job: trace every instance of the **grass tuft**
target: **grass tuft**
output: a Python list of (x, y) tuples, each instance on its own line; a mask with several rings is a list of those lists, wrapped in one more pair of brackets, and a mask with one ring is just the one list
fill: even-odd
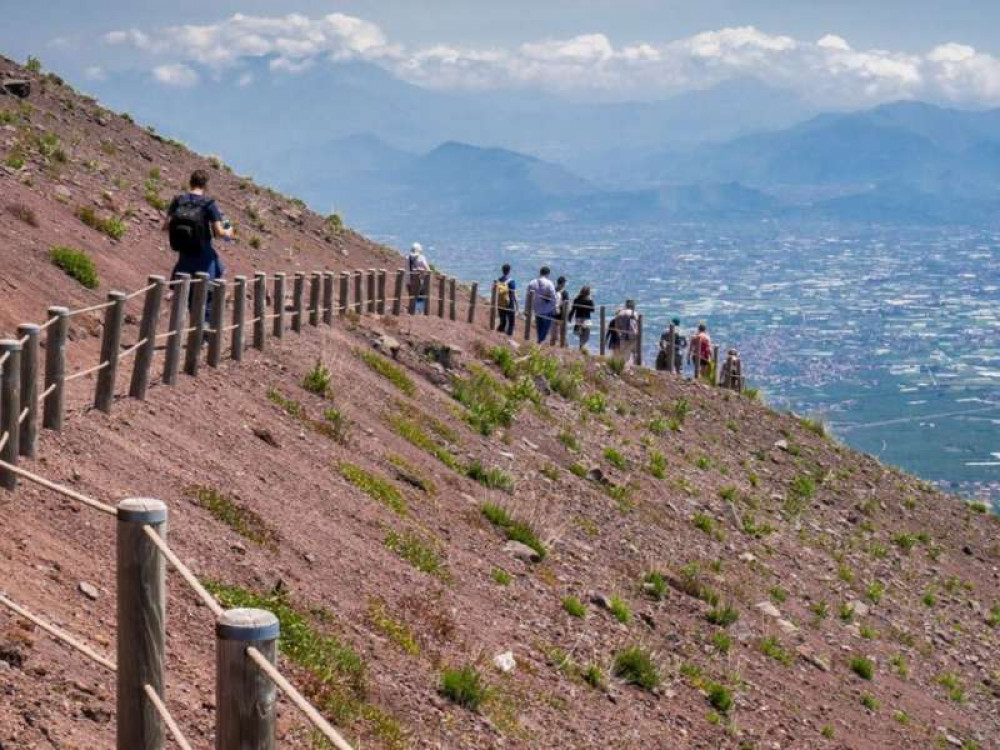
[(486, 698), (488, 691), (475, 666), (469, 665), (458, 669), (446, 669), (442, 672), (439, 690), (442, 695), (458, 705), (471, 710), (476, 711)]
[(547, 550), (530, 524), (512, 517), (504, 507), (493, 503), (486, 503), (481, 506), (482, 515), (492, 524), (502, 530), (509, 540), (517, 541), (531, 548), (544, 560)]
[(94, 289), (98, 287), (99, 281), (96, 267), (93, 261), (85, 252), (66, 246), (53, 246), (49, 252), (51, 262), (87, 289)]
[(638, 645), (634, 645), (624, 649), (615, 656), (613, 667), (614, 675), (628, 683), (651, 691), (660, 684), (660, 676), (649, 652)]
[(268, 549), (277, 550), (279, 538), (278, 533), (268, 525), (260, 515), (244, 505), (223, 494), (214, 488), (198, 485), (187, 487), (186, 493), (217, 520), (228, 526), (242, 536)]
[(514, 488), (514, 482), (511, 476), (502, 470), (495, 467), (485, 468), (479, 460), (475, 460), (466, 467), (465, 472), (466, 476), (478, 482), (488, 488), (501, 490), (507, 492), (512, 492)]
[(405, 515), (407, 511), (406, 500), (400, 491), (389, 482), (352, 463), (344, 462), (338, 466), (339, 473), (354, 486), (370, 497), (382, 503), (399, 515)]
[(868, 681), (872, 680), (874, 675), (874, 665), (872, 661), (862, 656), (856, 656), (850, 659), (849, 665), (850, 669), (859, 677)]
[(437, 548), (425, 542), (415, 534), (407, 532), (399, 533), (391, 530), (384, 539), (384, 546), (409, 563), (418, 570), (446, 581), (450, 578), (440, 553)]
[(304, 377), (301, 386), (307, 391), (323, 398), (329, 397), (332, 379), (331, 371), (318, 359), (315, 364)]
[(583, 618), (586, 614), (586, 606), (577, 598), (573, 596), (565, 596), (562, 601), (562, 608), (571, 616), (577, 618)]
[(374, 352), (356, 349), (354, 353), (374, 372), (390, 382), (407, 396), (413, 396), (416, 391), (416, 385), (402, 368), (380, 355)]

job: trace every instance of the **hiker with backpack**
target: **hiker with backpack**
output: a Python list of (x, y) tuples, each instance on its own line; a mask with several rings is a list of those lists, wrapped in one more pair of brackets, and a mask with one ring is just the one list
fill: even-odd
[(556, 281), (555, 287), (557, 295), (557, 308), (556, 317), (558, 320), (558, 325), (553, 326), (550, 338), (550, 343), (554, 346), (558, 345), (561, 333), (560, 326), (569, 324), (562, 320), (564, 309), (568, 312), (570, 295), (567, 286), (567, 278), (561, 275)]
[[(224, 266), (212, 243), (213, 238), (232, 239), (234, 234), (232, 227), (225, 223), (215, 200), (205, 195), (209, 178), (206, 170), (196, 169), (189, 178), (189, 190), (173, 198), (167, 210), (167, 218), (162, 228), (168, 233), (170, 248), (179, 255), (172, 273), (172, 279), (183, 273), (194, 275), (200, 272), (207, 273), (212, 281), (224, 276)], [(207, 316), (211, 307), (211, 289), (209, 291), (205, 314)]]
[(638, 335), (638, 315), (635, 309), (635, 300), (627, 300), (624, 307), (616, 313), (609, 326), (608, 345), (614, 356), (622, 358), (628, 364), (635, 358)]
[(543, 266), (540, 270), (538, 277), (529, 283), (528, 288), (529, 295), (533, 295), (533, 311), (535, 316), (536, 334), (539, 345), (545, 342), (557, 314), (559, 296), (553, 283), (549, 277), (551, 272), (548, 266)]
[(672, 371), (678, 373), (682, 373), (684, 352), (687, 347), (687, 338), (680, 333), (680, 319), (676, 317), (671, 320), (673, 327), (673, 337), (671, 341), (671, 330), (668, 326), (661, 334), (656, 362), (656, 369), (660, 371)]
[(430, 287), (430, 265), (423, 253), (422, 245), (416, 241), (411, 247), (411, 253), (407, 256), (408, 288), (411, 298), (416, 300), (412, 308), (416, 312), (423, 312), (427, 306)]
[(497, 294), (497, 308), (499, 315), (499, 324), (497, 331), (504, 333), (508, 336), (513, 336), (517, 310), (516, 289), (516, 283), (510, 276), (511, 268), (510, 264), (506, 263), (502, 267), (502, 275), (495, 282)]
[(574, 332), (578, 339), (580, 352), (586, 352), (591, 330), (591, 318), (595, 310), (595, 303), (591, 296), (591, 288), (585, 284), (580, 290), (573, 302), (568, 317), (568, 322), (574, 322)]
[(729, 349), (727, 353), (727, 357), (721, 368), (720, 381), (721, 386), (741, 393), (743, 389), (743, 381), (741, 361), (739, 357), (739, 352), (735, 349)]
[(706, 324), (703, 322), (698, 325), (697, 333), (690, 339), (689, 352), (689, 357), (694, 369), (694, 379), (711, 375), (712, 353), (712, 343), (708, 333)]

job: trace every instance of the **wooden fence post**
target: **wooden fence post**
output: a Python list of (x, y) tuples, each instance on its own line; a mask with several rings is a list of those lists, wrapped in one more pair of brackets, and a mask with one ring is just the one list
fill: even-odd
[(18, 339), (22, 341), (22, 350), (20, 376), (20, 402), (22, 411), (27, 411), (24, 421), (20, 424), (20, 442), (19, 449), (20, 455), (33, 459), (36, 455), (38, 426), (38, 394), (39, 346), (40, 326), (33, 324), (21, 324), (17, 330)]
[(44, 404), (43, 427), (61, 432), (65, 411), (65, 357), (68, 328), (68, 308), (55, 306), (48, 309), (49, 320), (56, 320), (48, 326), (46, 345), (45, 388), (48, 393)]
[(644, 316), (640, 314), (637, 317), (637, 334), (636, 347), (635, 362), (638, 367), (642, 367), (643, 363), (643, 326)]
[(600, 339), (599, 352), (602, 357), (606, 355), (607, 343), (607, 329), (606, 306), (602, 305), (600, 307)]
[(169, 322), (169, 330), (171, 334), (167, 341), (165, 355), (162, 382), (169, 386), (175, 384), (180, 364), (185, 331), (188, 326), (188, 313), (191, 290), (190, 274), (177, 274), (176, 282), (174, 289)]
[(333, 320), (334, 294), (334, 286), (335, 276), (333, 272), (325, 271), (323, 274), (323, 312), (322, 319), (324, 324), (328, 326), (332, 326)]
[(276, 664), (278, 639), (280, 628), (278, 620), (270, 611), (256, 609), (231, 609), (222, 614), (216, 625), (216, 750), (273, 750), (275, 739), (277, 688), (273, 682), (246, 654), (248, 647), (254, 647), (272, 664)]
[(448, 279), (449, 309), (449, 318), (452, 322), (457, 320), (457, 279), (453, 278)]
[(478, 282), (473, 282), (471, 286), (470, 297), (468, 312), (467, 323), (474, 326), (476, 314), (476, 305), (478, 297)]
[(394, 297), (392, 303), (392, 315), (399, 316), (402, 310), (402, 302), (405, 279), (405, 270), (399, 269), (396, 274), (394, 289)]
[(274, 288), (274, 298), (273, 303), (274, 313), (273, 337), (280, 339), (284, 337), (285, 321), (285, 291), (286, 273), (275, 273)]
[(203, 272), (197, 272), (193, 281), (192, 302), (190, 308), (190, 326), (191, 330), (188, 339), (184, 370), (190, 376), (197, 377), (200, 365), (200, 355), (205, 333), (205, 313), (209, 290), (210, 279), (208, 274)]
[(489, 322), (490, 330), (494, 332), (497, 328), (498, 300), (498, 295), (497, 282), (493, 281), (491, 288), (491, 294), (489, 318)]
[[(20, 379), (22, 346), (18, 340), (1, 340), (0, 345), (0, 357), (7, 356), (6, 361), (0, 371), (0, 440), (6, 433), (6, 442), (0, 452), (0, 459), (11, 465), (18, 464), (20, 431), (19, 418), (21, 410), (20, 401)], [(17, 476), (12, 472), (0, 469), (0, 486), (12, 492), (17, 486)]]
[(386, 301), (387, 271), (384, 269), (378, 269), (377, 274), (377, 306), (376, 311), (379, 316), (384, 316), (386, 312)]
[(719, 352), (720, 348), (719, 345), (713, 345), (712, 354), (712, 379), (714, 385), (718, 386), (720, 382), (720, 376), (721, 374), (719, 364)]
[(560, 313), (559, 328), (559, 342), (561, 348), (567, 348), (567, 333), (570, 304), (569, 300), (564, 300), (562, 306)]
[(366, 273), (366, 298), (367, 302), (366, 309), (368, 314), (374, 314), (377, 312), (376, 279), (377, 271), (374, 269), (368, 269)]
[(296, 272), (294, 276), (293, 297), (292, 332), (301, 333), (302, 328), (304, 321), (304, 293), (305, 277), (302, 272)]
[(218, 368), (221, 360), (225, 330), (225, 310), (227, 286), (224, 281), (215, 281), (213, 285), (211, 312), (211, 323), (212, 333), (209, 338), (209, 344), (207, 358), (207, 365), (213, 368)]
[(676, 334), (675, 325), (671, 322), (668, 328), (668, 340), (669, 344), (667, 350), (668, 356), (667, 373), (675, 373), (676, 341)]
[(421, 295), (424, 302), (424, 316), (431, 316), (432, 286), (433, 288), (433, 274), (429, 271), (420, 271), (421, 285)]
[(247, 278), (243, 276), (236, 276), (234, 280), (233, 328), (231, 342), (231, 359), (238, 361), (243, 361), (245, 343), (246, 310), (247, 290)]
[(139, 340), (143, 342), (137, 351), (133, 367), (129, 393), (130, 397), (140, 400), (145, 399), (149, 381), (152, 362), (154, 358), (159, 321), (160, 310), (166, 284), (165, 278), (161, 276), (148, 276), (148, 282), (154, 286), (146, 292), (139, 332)]
[(338, 301), (340, 317), (344, 317), (348, 311), (350, 284), (350, 276), (349, 272), (342, 272), (340, 276), (339, 295)]
[(446, 288), (447, 279), (444, 275), (438, 274), (438, 312), (437, 314), (439, 318), (445, 318)]
[(165, 618), (166, 592), (165, 559), (143, 530), (147, 525), (163, 539), (167, 534), (167, 507), (161, 500), (130, 498), (118, 503), (117, 527), (117, 750), (161, 750), (164, 746), (164, 728), (159, 715), (144, 694), (144, 685), (148, 684), (162, 698), (164, 694)]
[(364, 296), (363, 271), (359, 270), (355, 272), (354, 285), (354, 290), (355, 294), (354, 299), (354, 311), (359, 315), (363, 314), (364, 310)]
[(313, 271), (310, 280), (309, 311), (309, 322), (310, 326), (315, 327), (319, 325), (321, 285), (321, 273), (317, 271)]
[(254, 330), (253, 347), (262, 352), (266, 345), (266, 325), (267, 321), (266, 286), (267, 278), (265, 272), (256, 272), (254, 278), (254, 298), (253, 302), (254, 316)]
[(526, 341), (530, 341), (534, 306), (534, 290), (530, 289), (527, 294), (525, 310), (524, 338)]
[(121, 337), (124, 320), (127, 297), (124, 293), (113, 291), (108, 294), (108, 299), (112, 304), (106, 309), (100, 359), (100, 363), (107, 363), (98, 373), (94, 404), (95, 408), (105, 413), (110, 413), (113, 402), (120, 353)]

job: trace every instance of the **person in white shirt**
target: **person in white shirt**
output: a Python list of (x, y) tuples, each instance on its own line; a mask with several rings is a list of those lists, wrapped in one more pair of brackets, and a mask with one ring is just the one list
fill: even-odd
[(533, 310), (535, 318), (537, 340), (540, 344), (545, 342), (557, 314), (559, 296), (553, 283), (549, 277), (551, 272), (548, 266), (540, 268), (539, 277), (531, 281), (528, 286), (528, 294), (533, 296)]
[(416, 242), (411, 246), (411, 251), (407, 258), (407, 267), (409, 275), (408, 287), (410, 296), (416, 300), (413, 310), (423, 312), (428, 302), (428, 295), (430, 284), (430, 266), (422, 251), (421, 243)]

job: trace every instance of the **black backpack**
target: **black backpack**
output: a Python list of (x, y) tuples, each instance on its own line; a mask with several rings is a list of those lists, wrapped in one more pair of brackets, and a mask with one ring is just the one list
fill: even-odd
[(170, 245), (173, 250), (183, 255), (194, 255), (199, 254), (210, 239), (207, 212), (210, 200), (201, 196), (187, 195), (179, 197), (174, 211), (171, 215), (168, 232)]

